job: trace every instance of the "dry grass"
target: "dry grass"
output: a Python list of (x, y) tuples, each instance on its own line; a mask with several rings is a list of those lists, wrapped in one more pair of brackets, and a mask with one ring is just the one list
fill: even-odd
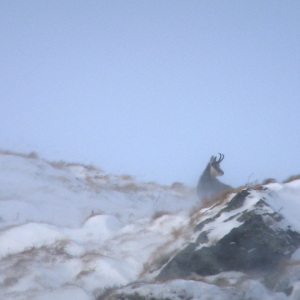
[(158, 184), (158, 183), (154, 181), (150, 181), (146, 183), (149, 185), (157, 186)]
[(190, 211), (190, 215), (189, 213), (190, 218), (189, 222), (189, 226), (194, 227), (197, 225), (198, 221), (203, 215), (202, 211), (201, 213), (202, 206), (198, 206), (200, 205), (196, 206), (194, 206)]
[(31, 266), (33, 261), (39, 261), (45, 263), (53, 263), (57, 260), (61, 260), (72, 259), (72, 256), (70, 254), (66, 253), (65, 248), (67, 244), (67, 240), (60, 240), (55, 243), (51, 245), (39, 247), (32, 247), (28, 248), (21, 252), (17, 254), (11, 254), (6, 256), (2, 258), (2, 263), (9, 265), (9, 267), (5, 275), (4, 284), (7, 286), (11, 286), (17, 283), (19, 279), (23, 277), (28, 271), (28, 267)]
[(120, 179), (125, 180), (133, 180), (134, 179), (131, 175), (127, 174), (123, 174), (119, 176)]
[(47, 246), (36, 247), (34, 246), (27, 248), (23, 251), (19, 253), (24, 257), (24, 260), (28, 259), (32, 259), (41, 255), (46, 257), (47, 255), (62, 256), (66, 258), (70, 256), (70, 255), (65, 252), (65, 248), (69, 241), (65, 240), (57, 240), (54, 244)]
[(266, 178), (268, 179), (264, 179), (262, 183), (259, 183), (258, 180), (255, 181), (247, 184), (246, 186), (251, 189), (254, 190), (266, 190), (267, 188), (263, 186), (271, 183), (275, 183), (277, 182), (276, 179), (272, 178)]
[(116, 185), (112, 188), (117, 191), (127, 193), (133, 193), (147, 190), (143, 187), (140, 185), (136, 185), (138, 184), (131, 182), (133, 183), (130, 183), (122, 185)]
[(284, 179), (283, 183), (288, 183), (295, 180), (300, 179), (300, 174), (296, 175), (293, 175), (289, 177), (285, 180)]
[(164, 251), (165, 246), (171, 245), (170, 244), (170, 242), (167, 242), (166, 244), (158, 248), (152, 255), (148, 260), (147, 262), (143, 264), (143, 269), (140, 274), (139, 277), (140, 277), (147, 273), (152, 273), (160, 269), (169, 262), (172, 257), (176, 254), (178, 250), (177, 249), (173, 249), (173, 250), (168, 252)]
[[(90, 188), (97, 189), (101, 187), (104, 187), (102, 186), (105, 185), (109, 182), (109, 176), (107, 180), (104, 175), (102, 178), (99, 178), (99, 176), (86, 176), (85, 179), (87, 184)], [(103, 183), (103, 182), (99, 182), (99, 180), (104, 180), (104, 183), (103, 185)]]
[(53, 168), (61, 170), (59, 169), (61, 169), (65, 168), (67, 164), (65, 161), (59, 160), (61, 161), (54, 161), (48, 162)]
[(235, 194), (240, 192), (246, 188), (246, 186), (242, 186), (238, 188), (230, 188), (213, 196), (214, 197), (202, 199), (202, 201), (194, 206), (190, 209), (189, 217), (190, 217), (189, 225), (193, 227), (194, 226), (196, 226), (199, 220), (202, 216), (203, 215), (201, 211), (202, 209), (216, 206), (224, 204), (225, 202), (229, 200), (230, 195)]
[(107, 287), (100, 293), (101, 294), (97, 296), (96, 300), (102, 300), (109, 299), (109, 296), (115, 292), (118, 288), (119, 287), (114, 286), (112, 287)]
[(171, 232), (171, 233), (173, 240), (177, 240), (183, 233), (183, 228), (181, 227), (179, 228), (173, 228)]
[(10, 276), (8, 277), (7, 277), (4, 279), (3, 286), (7, 288), (8, 287), (10, 287), (16, 284), (19, 280), (20, 279), (16, 276)]
[[(58, 161), (47, 161), (53, 168), (58, 169), (62, 169), (66, 167), (76, 166), (80, 166), (90, 171), (94, 170), (97, 171), (102, 172), (104, 171), (99, 168), (97, 168), (91, 164), (88, 165), (79, 163), (67, 162), (66, 162), (62, 160)], [(5, 155), (9, 155), (16, 156), (24, 158), (33, 159), (38, 159), (39, 157), (39, 155), (34, 151), (32, 151), (26, 154), (27, 153), (15, 152), (13, 151), (0, 149), (0, 154)]]
[(198, 203), (191, 207), (189, 212), (189, 216), (190, 220), (189, 221), (189, 225), (192, 227), (196, 226), (196, 223), (197, 225), (199, 219), (203, 216), (203, 212), (202, 214), (201, 210), (206, 207), (203, 202), (198, 202)]
[(79, 166), (83, 167), (88, 170), (90, 171), (94, 171), (105, 172), (100, 168), (95, 167), (93, 164), (90, 164), (86, 165), (88, 164), (76, 163), (67, 163), (66, 167), (67, 166), (68, 167), (75, 166)]
[(97, 168), (91, 164), (88, 165), (80, 163), (68, 162), (61, 160), (59, 161), (47, 161), (52, 167), (59, 170), (68, 167), (82, 167), (89, 171), (96, 171), (103, 172), (103, 170), (99, 168)]
[(202, 200), (203, 204), (202, 208), (206, 208), (216, 204), (220, 205), (226, 202), (231, 194), (235, 194), (240, 192), (246, 188), (247, 188), (246, 186), (242, 186), (238, 188), (230, 188), (219, 193), (210, 198), (207, 198)]
[(196, 188), (187, 186), (184, 183), (180, 182), (174, 182), (171, 186), (167, 187), (167, 190), (172, 191), (174, 196), (175, 197), (181, 199), (185, 199), (185, 198), (194, 196), (196, 193)]
[(178, 189), (182, 189), (185, 188), (185, 187), (184, 183), (180, 182), (175, 182), (171, 185), (171, 189), (176, 189), (174, 190)]
[(64, 183), (71, 183), (71, 180), (65, 176), (52, 176), (50, 177), (56, 180), (58, 180)]
[(152, 220), (155, 220), (165, 215), (169, 215), (171, 213), (167, 211), (156, 211), (152, 216)]
[(255, 184), (257, 185), (249, 186), (250, 189), (260, 191), (268, 189), (261, 184)]
[(95, 250), (91, 250), (91, 251), (86, 252), (80, 256), (79, 256), (83, 263), (87, 264), (92, 262), (93, 263), (96, 259), (101, 258), (102, 258), (105, 256)]
[(18, 152), (15, 152), (7, 150), (0, 150), (0, 154), (5, 155), (9, 155), (18, 156), (23, 158), (36, 159), (39, 157), (37, 153), (33, 151), (27, 154)]
[(263, 179), (262, 185), (266, 185), (272, 183), (276, 183), (277, 182), (276, 179), (272, 178), (268, 178), (264, 180)]
[(87, 276), (92, 273), (95, 272), (96, 269), (94, 268), (87, 268), (89, 269), (85, 269), (81, 271), (76, 275), (76, 279), (81, 279), (83, 277)]

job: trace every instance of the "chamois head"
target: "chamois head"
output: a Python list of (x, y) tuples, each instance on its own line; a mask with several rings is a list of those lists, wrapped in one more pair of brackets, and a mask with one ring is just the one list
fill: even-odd
[(197, 188), (197, 192), (199, 199), (209, 198), (216, 194), (217, 194), (231, 187), (219, 181), (216, 177), (218, 176), (222, 176), (224, 173), (222, 169), (220, 168), (220, 164), (224, 158), (224, 155), (219, 153), (219, 157), (217, 160), (217, 156), (212, 156), (207, 166), (201, 176), (198, 182)]
[(220, 168), (220, 164), (224, 158), (224, 155), (220, 153), (219, 154), (220, 156), (218, 160), (216, 156), (212, 156), (209, 163), (210, 167), (210, 174), (212, 178), (214, 178), (218, 176), (222, 176), (224, 173), (224, 171)]

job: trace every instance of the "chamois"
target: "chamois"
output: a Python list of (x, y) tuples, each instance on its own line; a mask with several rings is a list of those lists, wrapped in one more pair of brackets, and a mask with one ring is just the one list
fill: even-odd
[(225, 184), (221, 182), (217, 179), (214, 177), (221, 176), (225, 173), (223, 171), (220, 167), (220, 164), (224, 158), (224, 155), (219, 153), (220, 156), (218, 160), (216, 156), (212, 156), (206, 168), (200, 178), (197, 187), (197, 194), (200, 200), (206, 198), (211, 198), (213, 195), (230, 188), (230, 186)]

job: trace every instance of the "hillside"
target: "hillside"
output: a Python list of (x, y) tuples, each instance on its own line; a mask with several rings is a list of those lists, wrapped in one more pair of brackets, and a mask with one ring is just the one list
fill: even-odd
[[(129, 175), (111, 175), (95, 167), (76, 163), (50, 162), (40, 158), (33, 153), (29, 155), (0, 151), (0, 176), (1, 180), (0, 199), (0, 299), (74, 300), (167, 298), (178, 299), (300, 299), (300, 269), (298, 265), (300, 257), (298, 234), (300, 230), (300, 179), (285, 184), (271, 183), (255, 189), (247, 188), (236, 191), (210, 205), (202, 206), (195, 195), (195, 189), (176, 183), (171, 186), (163, 186), (154, 182), (140, 182)], [(261, 268), (249, 267), (258, 256), (254, 254), (257, 249), (266, 249), (260, 261), (256, 260), (257, 265), (271, 257)], [(210, 265), (194, 267), (189, 258), (195, 258), (200, 253)], [(235, 253), (231, 264), (222, 263), (222, 253)], [(233, 245), (233, 232), (241, 245), (232, 252), (223, 245)], [(248, 261), (247, 267), (237, 263), (235, 259), (238, 255)], [(253, 218), (256, 230), (247, 227)], [(255, 246), (245, 243), (252, 238)], [(185, 269), (181, 267), (180, 262), (191, 267)], [(260, 240), (252, 236), (259, 231)], [(248, 237), (243, 240), (239, 238), (247, 232)]]

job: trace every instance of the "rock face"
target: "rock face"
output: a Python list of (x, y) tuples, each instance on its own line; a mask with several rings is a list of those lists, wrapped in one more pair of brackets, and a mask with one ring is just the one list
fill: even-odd
[(178, 278), (186, 278), (193, 273), (203, 276), (213, 275), (226, 271), (239, 271), (250, 274), (255, 273), (262, 273), (267, 274), (275, 270), (280, 262), (286, 258), (290, 258), (292, 254), (300, 245), (300, 233), (291, 230), (288, 225), (285, 229), (278, 225), (282, 223), (282, 217), (277, 213), (266, 203), (264, 199), (257, 199), (252, 194), (256, 192), (246, 189), (237, 194), (224, 206), (218, 211), (210, 215), (200, 222), (194, 229), (195, 235), (195, 239), (169, 261), (156, 278), (161, 281)]

